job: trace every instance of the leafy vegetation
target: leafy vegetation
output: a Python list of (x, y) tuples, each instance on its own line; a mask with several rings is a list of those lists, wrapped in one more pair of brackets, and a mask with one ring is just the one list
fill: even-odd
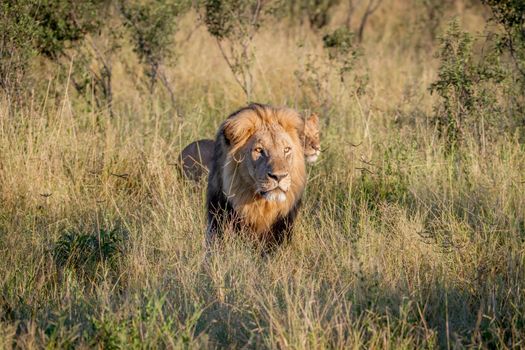
[(461, 31), (457, 22), (453, 20), (446, 34), (441, 40), (441, 46), (438, 56), (440, 63), (438, 78), (430, 87), (430, 92), (437, 92), (442, 99), (436, 109), (436, 120), (439, 132), (446, 140), (448, 148), (457, 148), (465, 133), (469, 131), (475, 131), (477, 137), (484, 138), (486, 132), (485, 128), (492, 122), (496, 125), (503, 125), (502, 119), (503, 110), (499, 109), (496, 92), (505, 77), (505, 73), (498, 63), (498, 57), (493, 55), (485, 55), (476, 63), (472, 50), (473, 39), (468, 33)]
[[(302, 1), (56, 1), (10, 0), (0, 3), (0, 129), (0, 348), (519, 348), (525, 342), (525, 176), (523, 60), (523, 6), (521, 1)], [(179, 151), (191, 141), (212, 137), (223, 118), (246, 103), (246, 99), (318, 112), (322, 125), (322, 153), (317, 164), (308, 167), (308, 184), (292, 241), (269, 257), (260, 257), (249, 245), (232, 238), (204, 265), (205, 189), (182, 179), (176, 163)], [(358, 35), (365, 16), (365, 35)]]
[(172, 89), (162, 69), (162, 65), (168, 60), (172, 58), (174, 53), (174, 34), (177, 28), (177, 22), (180, 16), (186, 11), (189, 6), (188, 1), (158, 1), (142, 2), (122, 1), (120, 7), (122, 13), (125, 19), (125, 24), (129, 29), (131, 33), (133, 48), (140, 60), (146, 67), (146, 75), (150, 80), (150, 92), (152, 92), (156, 82), (160, 78), (164, 85), (168, 89), (172, 101), (175, 102), (175, 97)]

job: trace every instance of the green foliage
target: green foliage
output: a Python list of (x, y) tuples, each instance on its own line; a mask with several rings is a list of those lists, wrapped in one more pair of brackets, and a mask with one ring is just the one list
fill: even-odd
[(342, 81), (344, 81), (344, 76), (354, 68), (357, 60), (362, 54), (362, 52), (355, 41), (355, 34), (345, 27), (340, 27), (330, 34), (326, 34), (323, 38), (324, 48), (328, 50), (329, 59), (337, 63), (339, 67), (339, 74)]
[(236, 15), (245, 11), (248, 5), (254, 6), (253, 5), (241, 0), (223, 1), (225, 0), (208, 0), (204, 2), (205, 17), (205, 22), (209, 32), (213, 36), (219, 39), (223, 39), (231, 34), (235, 28), (234, 24), (236, 20)]
[(105, 349), (150, 348), (155, 348), (161, 345), (178, 348), (190, 348), (194, 341), (194, 334), (196, 326), (202, 314), (202, 308), (197, 305), (193, 313), (189, 315), (183, 320), (179, 320), (177, 316), (169, 312), (169, 306), (166, 302), (166, 296), (159, 296), (153, 295), (144, 300), (138, 311), (131, 318), (119, 319), (110, 313), (103, 315), (100, 318), (92, 317), (91, 321), (95, 335), (92, 340), (92, 347), (101, 346)]
[(441, 44), (437, 57), (440, 61), (437, 80), (430, 87), (431, 94), (435, 92), (440, 96), (440, 100), (435, 109), (435, 118), (440, 134), (445, 140), (448, 150), (453, 149), (460, 145), (465, 134), (474, 131), (483, 134), (485, 126), (492, 122), (497, 127), (502, 118), (497, 116), (501, 113), (493, 88), (504, 80), (505, 74), (499, 64), (499, 58), (490, 52), (478, 61), (474, 58), (473, 49), (473, 39), (471, 35), (461, 30), (458, 23), (455, 19), (450, 24), (446, 34), (440, 40)]
[(203, 0), (202, 3), (204, 15), (204, 21), (210, 34), (214, 37), (220, 40), (228, 39), (235, 40), (251, 39), (260, 28), (269, 14), (273, 14), (280, 6), (279, 1), (273, 0), (268, 1), (254, 0)]
[(100, 12), (105, 1), (101, 0), (75, 1), (61, 0), (8, 0), (3, 5), (6, 12), (14, 15), (13, 22), (16, 29), (22, 26), (15, 26), (22, 23), (28, 28), (18, 33), (23, 35), (20, 39), (29, 40), (33, 44), (35, 49), (42, 54), (49, 57), (55, 57), (60, 54), (69, 47), (71, 43), (81, 40), (87, 33), (94, 30), (99, 26)]
[(92, 323), (95, 335), (92, 340), (93, 344), (91, 345), (94, 347), (98, 345), (105, 349), (124, 349), (126, 346), (134, 348), (140, 347), (141, 342), (140, 335), (137, 328), (130, 327), (129, 322), (119, 322), (109, 315), (105, 315), (102, 319), (98, 319), (93, 316)]
[(103, 10), (104, 0), (71, 1), (63, 0), (51, 0), (37, 1), (29, 0), (33, 5), (31, 13), (38, 26), (37, 47), (40, 52), (45, 55), (51, 57), (55, 57), (61, 54), (72, 43), (81, 40), (89, 32), (97, 29), (100, 24), (100, 15)]
[(510, 64), (505, 65), (509, 71), (509, 77), (510, 83), (506, 90), (508, 96), (509, 104), (507, 108), (507, 113), (513, 117), (515, 126), (525, 126), (525, 94), (522, 93), (525, 89), (525, 2), (521, 0), (485, 0), (481, 2), (486, 4), (491, 8), (493, 15), (492, 21), (498, 24), (502, 30), (495, 33), (488, 32), (493, 37), (498, 55), (504, 59), (507, 54), (510, 58)]
[(86, 34), (97, 29), (100, 24), (101, 15), (104, 11), (105, 0), (72, 1), (66, 0), (8, 0), (0, 3), (0, 25), (2, 29), (0, 35), (0, 89), (17, 94), (26, 86), (30, 86), (27, 75), (32, 57), (39, 55), (56, 60), (69, 48), (75, 43), (83, 39)]
[(252, 70), (253, 60), (252, 43), (254, 36), (259, 29), (266, 18), (275, 11), (275, 3), (271, 1), (267, 2), (259, 0), (203, 0), (202, 5), (204, 9), (204, 20), (209, 33), (216, 38), (220, 50), (236, 81), (243, 90), (249, 102), (251, 99), (253, 79)]
[(525, 80), (525, 2), (521, 0), (484, 0), (483, 3), (487, 4), (491, 9), (494, 16), (493, 20), (500, 24), (504, 28), (504, 32), (500, 39), (500, 49), (507, 49), (515, 63), (517, 71), (521, 74), (522, 80)]
[(430, 92), (440, 95), (440, 100), (435, 109), (435, 118), (440, 134), (445, 140), (447, 149), (451, 150), (458, 147), (467, 133), (473, 134), (481, 143), (498, 133), (505, 132), (515, 133), (524, 127), (525, 115), (524, 109), (525, 67), (525, 2), (509, 0), (507, 1), (483, 1), (492, 9), (494, 16), (493, 20), (502, 26), (503, 31), (494, 33), (486, 29), (486, 37), (482, 43), (483, 51), (478, 53), (472, 48), (481, 42), (461, 30), (457, 21), (452, 21), (446, 34), (441, 39), (441, 47), (437, 56), (440, 60), (438, 78), (430, 87)]
[(63, 233), (56, 242), (53, 248), (52, 254), (55, 262), (59, 267), (73, 270), (82, 275), (93, 275), (100, 264), (108, 264), (112, 266), (116, 264), (125, 251), (125, 243), (127, 239), (127, 233), (123, 230), (119, 228), (114, 228), (109, 230), (105, 229), (86, 233), (74, 231), (68, 231)]
[(0, 4), (0, 38), (0, 89), (10, 93), (15, 93), (21, 86), (28, 68), (29, 61), (37, 52), (35, 48), (35, 37), (37, 33), (38, 27), (30, 13), (31, 7), (29, 3), (7, 1)]
[(174, 52), (174, 35), (177, 29), (178, 19), (189, 7), (189, 1), (185, 0), (178, 0), (174, 1), (166, 0), (152, 0), (148, 1), (122, 0), (120, 3), (121, 12), (125, 20), (124, 23), (131, 34), (133, 48), (142, 63), (146, 66), (145, 73), (149, 77), (152, 89), (160, 73), (160, 68), (168, 59), (173, 58)]

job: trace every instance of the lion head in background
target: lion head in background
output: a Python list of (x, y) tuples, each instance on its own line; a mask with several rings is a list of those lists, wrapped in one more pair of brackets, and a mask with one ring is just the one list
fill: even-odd
[(316, 113), (312, 113), (305, 121), (304, 125), (303, 136), (304, 152), (306, 161), (309, 163), (315, 163), (319, 157), (321, 149), (320, 140), (320, 134), (319, 119)]
[(258, 238), (265, 239), (270, 238), (279, 243), (289, 232), (303, 193), (306, 181), (304, 151), (301, 139), (304, 122), (297, 112), (291, 109), (255, 104), (251, 105), (236, 112), (223, 122), (217, 134), (216, 147), (208, 182), (208, 241), (214, 238), (218, 232), (218, 222), (225, 218), (224, 214), (233, 215)]

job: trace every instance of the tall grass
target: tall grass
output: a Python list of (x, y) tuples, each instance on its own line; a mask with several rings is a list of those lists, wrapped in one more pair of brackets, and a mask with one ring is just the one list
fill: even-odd
[[(196, 185), (181, 177), (176, 164), (178, 152), (191, 140), (211, 136), (222, 119), (246, 102), (208, 34), (201, 27), (185, 42), (194, 22), (190, 13), (180, 35), (178, 64), (169, 71), (181, 109), (175, 112), (167, 94), (147, 95), (134, 83), (141, 77), (136, 63), (115, 64), (113, 117), (77, 96), (55, 70), (40, 78), (57, 93), (36, 93), (24, 109), (12, 109), (5, 98), (0, 104), (0, 348), (158, 348), (230, 347), (235, 348), (388, 348), (525, 347), (525, 162), (524, 147), (513, 135), (502, 135), (482, 147), (475, 139), (466, 139), (458, 156), (448, 154), (429, 118), (435, 98), (426, 90), (435, 77), (438, 64), (428, 49), (416, 48), (411, 16), (404, 2), (387, 2), (370, 20), (359, 72), (368, 75), (367, 93), (361, 96), (333, 82), (327, 85), (331, 105), (323, 111), (322, 156), (318, 164), (308, 168), (308, 185), (293, 241), (270, 257), (261, 257), (241, 242), (231, 240), (204, 266), (204, 183)], [(258, 101), (307, 109), (316, 103), (297, 82), (294, 71), (305, 74), (299, 57), (322, 54), (321, 41), (306, 27), (288, 28), (278, 23), (256, 37), (255, 94)], [(458, 8), (453, 10), (476, 30), (483, 22), (479, 9)]]

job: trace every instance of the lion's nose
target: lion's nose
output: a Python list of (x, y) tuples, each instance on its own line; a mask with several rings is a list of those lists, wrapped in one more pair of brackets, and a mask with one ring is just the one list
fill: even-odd
[(286, 172), (269, 172), (267, 173), (268, 177), (269, 177), (279, 182), (284, 178), (288, 176), (288, 173)]

